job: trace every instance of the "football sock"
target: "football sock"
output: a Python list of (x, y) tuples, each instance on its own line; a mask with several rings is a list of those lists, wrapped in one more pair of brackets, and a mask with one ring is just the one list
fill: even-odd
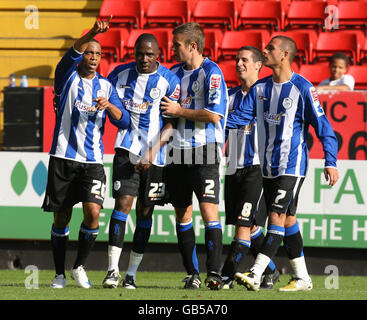
[(220, 273), (221, 266), (222, 250), (222, 229), (221, 225), (219, 221), (212, 221), (205, 224), (205, 244), (207, 257), (206, 264), (207, 272), (213, 272)]
[(83, 223), (82, 223), (80, 227), (78, 241), (78, 249), (77, 256), (73, 269), (75, 269), (79, 266), (81, 265), (85, 265), (85, 262), (94, 245), (96, 238), (98, 234), (99, 230), (98, 228), (94, 229), (89, 229), (85, 227)]
[(267, 230), (267, 234), (264, 240), (264, 242), (260, 252), (256, 257), (254, 265), (251, 270), (255, 273), (256, 276), (261, 277), (272, 258), (275, 256), (284, 237), (284, 231), (285, 233), (284, 227), (275, 225), (269, 225)]
[(134, 252), (143, 254), (148, 243), (151, 232), (152, 223), (152, 219), (146, 220), (141, 220), (137, 219), (136, 223), (136, 227), (133, 238), (133, 245), (132, 249)]
[(292, 267), (296, 277), (297, 277), (308, 281), (309, 277), (304, 257), (303, 250), (303, 242), (301, 234), (299, 228), (298, 221), (295, 224), (285, 229), (285, 235), (283, 240), (286, 251), (290, 260), (291, 267)]
[(135, 232), (134, 233), (132, 250), (130, 254), (129, 263), (128, 267), (127, 274), (132, 275), (135, 281), (136, 278), (136, 273), (141, 262), (151, 233), (152, 219), (147, 220), (143, 220), (137, 219)]
[(221, 275), (223, 276), (221, 277), (227, 277), (231, 279), (233, 279), (236, 272), (241, 261), (247, 254), (250, 248), (251, 244), (251, 242), (246, 240), (242, 240), (237, 238), (234, 238), (231, 244), (230, 251), (223, 266)]
[(129, 263), (128, 268), (126, 273), (129, 275), (133, 276), (134, 281), (136, 278), (136, 273), (139, 266), (143, 258), (144, 253), (137, 253), (133, 251), (130, 252)]
[(111, 216), (110, 220), (109, 229), (108, 254), (108, 271), (114, 270), (119, 272), (119, 262), (121, 254), (124, 241), (125, 232), (126, 226), (126, 222), (128, 215), (118, 210), (114, 209)]
[(53, 225), (52, 224), (51, 235), (51, 242), (53, 257), (55, 268), (56, 274), (58, 275), (63, 274), (65, 277), (65, 266), (66, 246), (68, 241), (69, 235), (69, 227), (63, 228), (57, 228)]
[(176, 228), (178, 243), (179, 250), (183, 259), (183, 263), (186, 270), (187, 274), (191, 275), (199, 272), (198, 259), (197, 259), (195, 239), (195, 234), (193, 229), (192, 220), (187, 223), (176, 223)]
[(112, 246), (115, 246), (121, 248), (123, 247), (124, 238), (125, 234), (126, 222), (128, 215), (123, 212), (114, 209), (111, 216), (109, 226), (109, 239), (108, 244)]
[[(256, 258), (257, 255), (260, 251), (262, 247), (265, 237), (260, 226), (256, 230), (251, 233), (251, 245), (250, 250), (254, 257)], [(264, 274), (270, 274), (274, 272), (276, 267), (273, 261), (271, 260), (266, 268), (264, 272)]]
[(296, 222), (295, 224), (290, 227), (286, 228), (285, 229), (285, 235), (283, 240), (284, 244), (284, 246), (288, 255), (289, 259), (292, 259), (297, 258), (303, 256), (303, 242), (298, 223)]

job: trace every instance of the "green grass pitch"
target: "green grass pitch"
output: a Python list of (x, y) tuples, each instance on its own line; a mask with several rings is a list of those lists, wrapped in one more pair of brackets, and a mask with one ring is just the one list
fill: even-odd
[[(105, 275), (104, 271), (86, 271), (93, 287), (89, 289), (83, 289), (76, 286), (75, 282), (70, 277), (70, 273), (67, 273), (67, 287), (63, 289), (51, 289), (49, 286), (54, 275), (54, 271), (48, 270), (38, 270), (38, 278), (34, 272), (27, 273), (23, 270), (0, 270), (0, 300), (137, 300), (180, 300), (184, 301), (207, 300), (367, 300), (367, 277), (359, 276), (340, 276), (332, 282), (334, 289), (328, 289), (328, 281), (327, 276), (312, 276), (314, 287), (312, 291), (287, 293), (277, 291), (281, 287), (286, 285), (290, 277), (286, 275), (282, 275), (273, 290), (262, 290), (258, 292), (247, 291), (245, 287), (235, 284), (235, 288), (231, 290), (210, 291), (203, 285), (199, 290), (184, 290), (182, 280), (186, 274), (174, 272), (139, 272), (137, 276), (138, 290), (128, 290), (120, 287), (116, 289), (104, 289), (101, 284)], [(38, 289), (26, 288), (26, 284), (30, 287), (35, 286), (38, 280)]]

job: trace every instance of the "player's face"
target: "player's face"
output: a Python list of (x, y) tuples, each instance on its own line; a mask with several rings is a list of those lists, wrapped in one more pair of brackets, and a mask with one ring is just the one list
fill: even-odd
[(183, 34), (179, 33), (173, 35), (173, 43), (172, 50), (174, 51), (174, 55), (177, 62), (185, 62), (188, 60), (190, 52), (190, 46), (187, 46), (185, 42), (185, 38)]
[(347, 67), (345, 61), (342, 59), (335, 59), (331, 62), (330, 67), (331, 80), (336, 80), (341, 78), (347, 71)]
[(135, 57), (137, 65), (137, 68), (140, 73), (151, 73), (157, 70), (158, 65), (157, 64), (157, 60), (159, 56), (159, 49), (157, 45), (153, 42), (147, 41), (140, 41), (142, 42), (136, 44), (135, 49)]
[(81, 65), (83, 69), (87, 74), (91, 74), (95, 72), (99, 65), (101, 58), (101, 47), (99, 43), (95, 42), (89, 42), (87, 47), (85, 51), (84, 50), (83, 59)]
[(236, 59), (236, 68), (237, 76), (238, 76), (240, 80), (248, 80), (246, 79), (257, 77), (261, 64), (253, 61), (253, 56), (251, 51), (247, 50), (242, 50), (237, 54)]
[(264, 65), (268, 67), (276, 66), (280, 65), (282, 59), (284, 55), (284, 50), (281, 49), (281, 40), (277, 38), (275, 38), (270, 41), (263, 51), (264, 61)]

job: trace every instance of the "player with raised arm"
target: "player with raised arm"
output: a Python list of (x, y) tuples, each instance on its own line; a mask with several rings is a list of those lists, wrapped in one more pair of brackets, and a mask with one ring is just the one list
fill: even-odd
[(207, 275), (205, 282), (206, 286), (213, 290), (221, 289), (222, 283), (220, 275), (222, 247), (222, 230), (218, 214), (219, 192), (219, 167), (221, 155), (221, 147), (224, 142), (224, 127), (227, 114), (227, 88), (221, 71), (216, 64), (202, 55), (206, 36), (198, 23), (189, 22), (174, 29), (173, 34), (173, 48), (176, 59), (180, 63), (170, 69), (181, 79), (181, 94), (180, 103), (169, 101), (166, 97), (162, 103), (163, 114), (179, 117), (177, 127), (174, 132), (172, 144), (173, 163), (167, 167), (167, 187), (171, 203), (174, 207), (176, 215), (176, 228), (179, 248), (187, 274), (184, 280), (186, 289), (196, 289), (200, 287), (201, 282), (196, 252), (195, 235), (192, 222), (193, 209), (192, 204), (192, 198), (194, 192), (199, 202), (200, 210), (205, 226), (205, 242), (207, 257), (206, 261)]
[(143, 33), (136, 41), (134, 50), (136, 61), (116, 67), (108, 77), (116, 88), (121, 101), (131, 115), (131, 124), (128, 129), (118, 131), (115, 143), (116, 152), (113, 163), (113, 196), (115, 200), (115, 206), (111, 216), (109, 227), (108, 256), (108, 271), (103, 283), (103, 287), (116, 288), (119, 282), (119, 263), (124, 241), (126, 221), (132, 207), (134, 199), (137, 195), (136, 206), (136, 226), (134, 234), (128, 269), (123, 280), (123, 287), (130, 289), (135, 289), (136, 272), (141, 261), (150, 236), (152, 223), (152, 216), (155, 205), (163, 205), (165, 201), (165, 185), (163, 177), (163, 169), (166, 159), (166, 144), (152, 153), (150, 148), (158, 143), (160, 146), (160, 136), (173, 128), (173, 119), (162, 115), (160, 104), (163, 97), (176, 102), (180, 95), (180, 82), (177, 76), (160, 64), (157, 60), (159, 56), (159, 45), (153, 34)]
[[(235, 225), (235, 234), (231, 244), (229, 252), (222, 269), (223, 289), (229, 289), (233, 288), (234, 275), (238, 270), (240, 263), (250, 250), (256, 256), (262, 246), (264, 239), (261, 227), (265, 225), (267, 214), (262, 191), (262, 176), (258, 152), (258, 146), (256, 126), (256, 120), (239, 129), (226, 130), (227, 141), (226, 145), (227, 165), (225, 177), (224, 196), (225, 202), (226, 224)], [(251, 87), (257, 80), (263, 64), (262, 52), (257, 48), (250, 46), (244, 46), (239, 49), (236, 57), (235, 66), (237, 75), (241, 82), (239, 86), (229, 89), (229, 114), (239, 107)], [(279, 272), (272, 261), (265, 270), (261, 288), (271, 289), (279, 277)]]
[(101, 76), (96, 72), (101, 58), (101, 47), (98, 41), (94, 40), (95, 35), (108, 31), (109, 25), (109, 21), (96, 21), (90, 31), (74, 43), (73, 47), (69, 49), (58, 64), (56, 69), (54, 86), (55, 96), (56, 121), (50, 155), (46, 193), (42, 208), (46, 211), (54, 212), (54, 220), (51, 232), (51, 242), (56, 274), (51, 284), (51, 288), (62, 288), (66, 287), (65, 266), (65, 257), (73, 206), (79, 202), (83, 204), (83, 220), (80, 227), (78, 242), (78, 253), (70, 275), (76, 280), (78, 286), (85, 288), (90, 288), (91, 284), (85, 272), (84, 265), (89, 254), (92, 249), (99, 230), (99, 215), (104, 199), (105, 184), (106, 180), (103, 164), (103, 146), (102, 137), (107, 114), (112, 123), (121, 128), (126, 128), (130, 122), (130, 117), (128, 113), (123, 107), (114, 88), (109, 81)]
[(322, 143), (325, 156), (325, 177), (331, 187), (338, 181), (338, 171), (336, 167), (338, 144), (333, 130), (320, 104), (316, 90), (309, 81), (292, 71), (291, 64), (297, 50), (295, 42), (289, 37), (277, 36), (272, 38), (263, 52), (264, 58), (264, 64), (274, 70), (272, 75), (260, 80), (252, 87), (239, 108), (228, 116), (227, 128), (238, 128), (249, 124), (256, 118), (259, 144), (259, 157), (263, 175), (263, 188), (269, 219), (265, 240), (252, 268), (248, 274), (236, 273), (235, 278), (249, 289), (257, 291), (260, 287), (261, 276), (283, 241), (296, 276), (280, 291), (312, 290), (312, 281), (308, 273), (303, 252), (303, 246), (302, 237), (297, 223), (296, 212), (299, 192), (307, 172), (308, 162), (307, 138), (309, 125), (313, 126), (317, 136)]

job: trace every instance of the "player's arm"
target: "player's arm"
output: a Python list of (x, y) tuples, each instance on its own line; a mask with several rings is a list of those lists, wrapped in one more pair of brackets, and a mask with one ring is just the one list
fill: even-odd
[(199, 109), (193, 110), (195, 109), (182, 108), (178, 102), (173, 101), (166, 97), (164, 97), (161, 103), (162, 114), (171, 116), (184, 118), (193, 121), (217, 123), (221, 118), (221, 116), (215, 113), (208, 111), (204, 109)]
[(84, 52), (87, 46), (89, 41), (93, 39), (97, 34), (101, 33), (105, 33), (109, 28), (109, 23), (112, 18), (112, 14), (106, 21), (102, 20), (97, 20), (89, 31), (75, 42), (73, 46), (76, 51), (80, 52)]
[(335, 185), (339, 177), (337, 167), (337, 162), (338, 142), (334, 132), (331, 125), (324, 112), (319, 101), (317, 93), (315, 87), (310, 87), (305, 94), (305, 119), (312, 125), (315, 130), (316, 135), (322, 144), (325, 157), (325, 167), (324, 172), (325, 178), (329, 183), (330, 187), (331, 186)]
[(112, 124), (121, 129), (125, 129), (129, 127), (130, 123), (130, 116), (129, 112), (125, 109), (120, 100), (117, 93), (116, 89), (111, 85), (110, 90), (110, 95), (108, 100), (103, 97), (99, 97), (94, 100), (97, 104), (96, 107), (100, 110), (106, 110), (109, 118)]
[(177, 118), (167, 118), (165, 119), (164, 120), (165, 124), (161, 131), (159, 140), (150, 148), (147, 151), (139, 160), (136, 166), (135, 167), (136, 170), (143, 170), (141, 171), (148, 169), (152, 164), (156, 156), (159, 151), (165, 144), (169, 142), (170, 139), (173, 135), (173, 131), (176, 126), (177, 120)]
[(54, 91), (56, 96), (62, 95), (61, 93), (67, 80), (71, 76), (72, 72), (76, 70), (77, 66), (82, 59), (82, 54), (86, 48), (87, 44), (93, 37), (99, 33), (106, 32), (108, 29), (108, 25), (112, 15), (109, 20), (105, 21), (96, 21), (94, 25), (89, 32), (77, 40), (74, 44), (65, 54), (58, 64), (55, 71)]
[(256, 91), (255, 87), (251, 87), (250, 91), (248, 93), (242, 101), (240, 105), (238, 105), (234, 111), (229, 113), (226, 123), (226, 129), (237, 129), (245, 125), (247, 125), (254, 121), (256, 116)]

